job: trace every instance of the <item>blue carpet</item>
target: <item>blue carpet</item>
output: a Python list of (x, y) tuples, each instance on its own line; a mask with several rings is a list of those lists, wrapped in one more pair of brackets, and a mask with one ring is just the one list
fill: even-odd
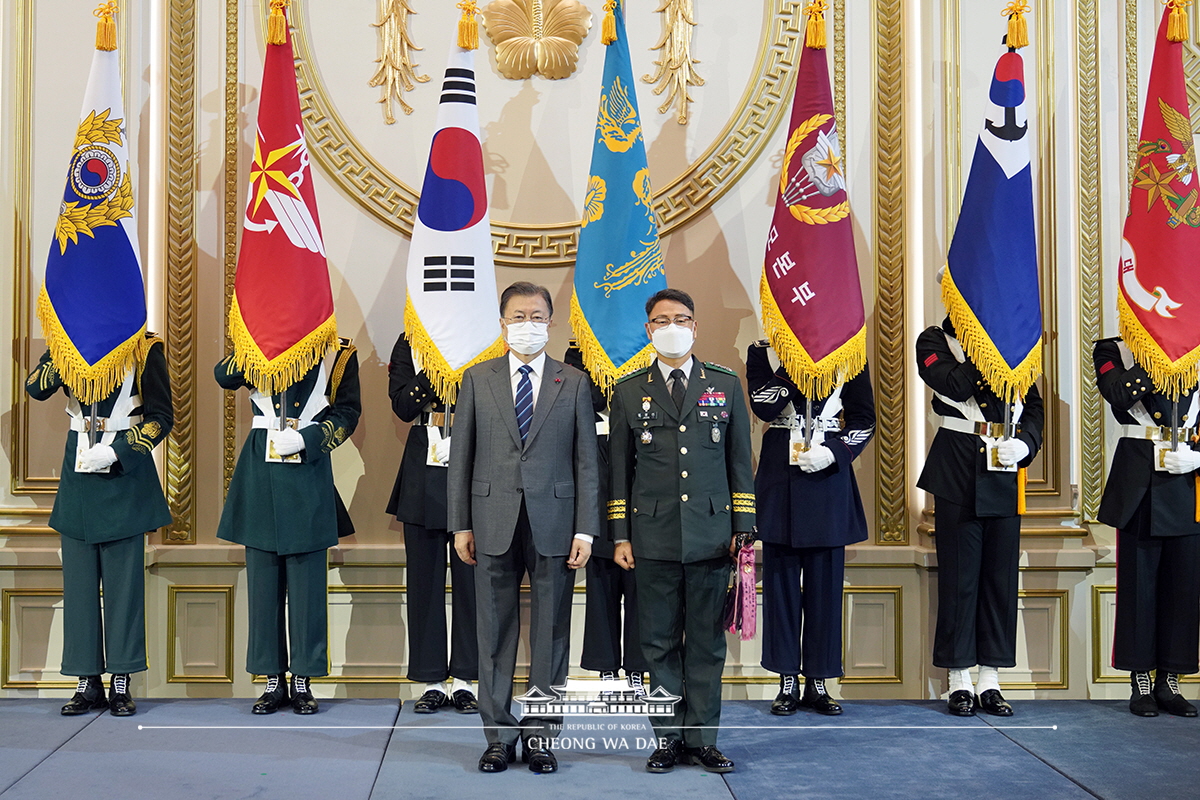
[[(738, 800), (770, 800), (774, 798), (945, 798), (979, 797), (994, 800), (1088, 798), (1089, 794), (1019, 746), (982, 719), (949, 717), (942, 701), (856, 701), (844, 703), (844, 714), (833, 718), (802, 711), (791, 717), (770, 716), (768, 701), (727, 701), (723, 707), (719, 748), (739, 765), (736, 771), (723, 777)], [(1015, 724), (1047, 724), (1026, 720), (1023, 715)]]
[(94, 720), (99, 714), (94, 713), (73, 717), (63, 717), (58, 711), (65, 700), (16, 699), (0, 701), (1, 718), (0, 731), (0, 794), (6, 790)]
[[(1013, 704), (1017, 713), (1010, 719), (990, 718), (989, 722), (1011, 739), (1055, 768), (1069, 775), (1094, 794), (1112, 800), (1142, 800), (1148, 797), (1167, 799), (1200, 797), (1200, 720), (1179, 718), (1163, 714), (1155, 718), (1140, 718), (1129, 713), (1127, 701), (1079, 701)], [(1018, 729), (1011, 726), (1018, 725), (1058, 725), (1058, 731)]]
[[(250, 714), (251, 700), (139, 700), (137, 715), (128, 719), (102, 715), (4, 793), (3, 800), (44, 800), (58, 796), (85, 796), (92, 800), (158, 800), (216, 798), (244, 798), (292, 800), (320, 797), (354, 800), (369, 798), (380, 759), (398, 712), (396, 700), (348, 700), (322, 701), (320, 714), (302, 718), (287, 710), (265, 718)], [(372, 726), (376, 729), (323, 729), (310, 726)]]
[(487, 744), (478, 717), (445, 713), (419, 717), (405, 708), (387, 750), (372, 797), (441, 800), (448, 797), (518, 797), (522, 800), (571, 800), (589, 798), (644, 800), (649, 795), (658, 800), (730, 800), (730, 793), (721, 776), (709, 774), (696, 767), (682, 767), (669, 774), (656, 775), (645, 772), (645, 759), (654, 748), (652, 731), (645, 717), (594, 718), (569, 717), (555, 752), (559, 765), (558, 774), (535, 775), (518, 759), (505, 773), (494, 775), (479, 773), (477, 763)]

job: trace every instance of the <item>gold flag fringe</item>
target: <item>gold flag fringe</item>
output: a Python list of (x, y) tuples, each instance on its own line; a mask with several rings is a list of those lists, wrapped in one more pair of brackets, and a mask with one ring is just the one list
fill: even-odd
[(615, 12), (618, 0), (606, 0), (604, 7), (605, 14), (602, 24), (601, 42), (605, 45), (611, 45), (617, 41), (617, 34)]
[(1133, 354), (1135, 361), (1147, 371), (1154, 383), (1156, 390), (1174, 399), (1178, 399), (1185, 390), (1197, 387), (1198, 373), (1197, 365), (1200, 361), (1200, 345), (1176, 361), (1171, 360), (1129, 307), (1123, 294), (1118, 293), (1119, 332)]
[(1192, 0), (1165, 0), (1165, 4), (1170, 10), (1167, 35), (1168, 40), (1172, 42), (1188, 42), (1188, 17), (1187, 6), (1191, 4)]
[(113, 17), (117, 12), (117, 3), (113, 0), (109, 0), (100, 4), (93, 13), (98, 19), (96, 37), (96, 49), (103, 51), (113, 51), (117, 49), (116, 32), (116, 27)]
[(89, 364), (83, 357), (64, 329), (43, 285), (38, 297), (37, 312), (55, 367), (75, 398), (84, 404), (94, 404), (106, 398), (120, 385), (131, 368), (144, 364), (145, 357), (153, 340), (147, 339), (145, 323), (135, 334), (115, 348), (95, 364)]
[(814, 49), (825, 49), (827, 45), (826, 27), (824, 15), (827, 8), (827, 0), (814, 0), (805, 8), (804, 13), (808, 15), (808, 20), (806, 26), (805, 46)]
[(847, 341), (819, 362), (815, 362), (791, 329), (778, 306), (764, 272), (760, 280), (760, 295), (763, 329), (778, 357), (799, 390), (807, 397), (817, 400), (827, 397), (839, 383), (851, 380), (865, 368), (867, 362), (865, 325)]
[(1041, 335), (1029, 354), (1021, 363), (1014, 367), (1009, 366), (955, 284), (948, 268), (942, 278), (942, 299), (964, 350), (998, 396), (1008, 402), (1024, 396), (1043, 372)]
[(457, 41), (458, 47), (467, 50), (476, 50), (479, 46), (479, 33), (477, 16), (479, 12), (477, 4), (474, 0), (465, 0), (456, 6), (463, 12), (458, 23), (458, 36)]
[(577, 296), (573, 291), (569, 321), (585, 365), (592, 378), (610, 399), (616, 382), (624, 375), (650, 365), (657, 355), (653, 345), (648, 342), (646, 346), (627, 361), (620, 365), (615, 364), (605, 350), (592, 329), (578, 301)]
[(1030, 6), (1023, 0), (1013, 0), (1002, 12), (1002, 16), (1008, 17), (1008, 31), (1006, 43), (1009, 48), (1018, 49), (1029, 46), (1028, 25), (1024, 15), (1030, 12)]
[(268, 19), (267, 44), (272, 45), (285, 45), (287, 40), (287, 21), (283, 12), (289, 5), (290, 0), (270, 0), (270, 15)]
[(253, 338), (245, 323), (235, 294), (232, 300), (229, 315), (229, 335), (234, 345), (234, 363), (244, 374), (246, 381), (264, 394), (272, 395), (283, 391), (302, 379), (305, 374), (322, 360), (328, 351), (338, 345), (336, 318), (333, 314), (298, 342), (273, 359), (268, 359)]
[(508, 348), (502, 338), (498, 338), (482, 352), (462, 367), (457, 369), (451, 367), (424, 326), (410, 298), (405, 302), (404, 317), (405, 333), (413, 350), (419, 355), (421, 368), (428, 376), (439, 398), (447, 405), (455, 403), (464, 372), (476, 364), (504, 355)]

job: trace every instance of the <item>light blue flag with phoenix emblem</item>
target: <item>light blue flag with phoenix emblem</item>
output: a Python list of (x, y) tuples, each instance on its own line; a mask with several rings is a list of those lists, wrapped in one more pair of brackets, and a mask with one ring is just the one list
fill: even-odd
[(576, 259), (570, 323), (591, 378), (609, 394), (619, 375), (650, 364), (654, 354), (643, 329), (645, 300), (666, 285), (643, 134), (638, 111), (621, 1), (614, 9), (616, 36), (607, 48), (592, 159)]
[[(102, 45), (95, 51), (47, 265), (44, 285), (38, 297), (37, 312), (54, 364), (75, 398), (90, 405), (109, 396), (146, 352), (146, 299), (140, 263), (128, 152), (127, 125), (122, 100), (118, 51)], [(113, 9), (104, 5), (97, 14), (111, 16)]]

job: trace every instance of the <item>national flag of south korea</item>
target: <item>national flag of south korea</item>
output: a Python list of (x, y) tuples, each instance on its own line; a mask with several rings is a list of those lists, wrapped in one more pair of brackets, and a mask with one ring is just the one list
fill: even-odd
[(505, 351), (500, 328), (488, 206), (478, 120), (474, 51), (453, 47), (442, 85), (437, 119), (415, 221), (407, 269), (407, 299), (405, 309), (405, 330), (419, 367), (426, 372), (442, 401), (453, 402), (464, 371), (476, 363), (502, 355)]

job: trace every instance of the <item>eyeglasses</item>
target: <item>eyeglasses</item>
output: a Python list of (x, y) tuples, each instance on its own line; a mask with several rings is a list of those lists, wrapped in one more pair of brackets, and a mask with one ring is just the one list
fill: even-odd
[(672, 318), (661, 316), (650, 320), (649, 323), (652, 328), (657, 329), (673, 324), (680, 326), (687, 326), (693, 323), (693, 317), (684, 315), (680, 315)]
[(502, 318), (506, 323), (513, 324), (518, 324), (526, 322), (530, 322), (546, 324), (550, 322), (550, 318), (537, 313), (527, 318), (524, 314), (519, 313), (509, 317)]

